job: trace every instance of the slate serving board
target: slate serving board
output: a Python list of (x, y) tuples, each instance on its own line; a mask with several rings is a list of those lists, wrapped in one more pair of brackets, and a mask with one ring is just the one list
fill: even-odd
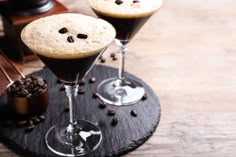
[[(76, 115), (78, 119), (84, 119), (99, 125), (103, 135), (103, 139), (98, 149), (85, 156), (92, 157), (119, 156), (125, 154), (141, 145), (150, 137), (157, 127), (160, 120), (160, 106), (158, 98), (149, 86), (143, 81), (131, 74), (125, 73), (126, 76), (142, 83), (149, 98), (141, 101), (134, 105), (122, 107), (111, 106), (109, 105), (103, 109), (99, 108), (99, 104), (98, 100), (94, 99), (92, 95), (96, 90), (97, 85), (103, 80), (117, 75), (117, 70), (110, 67), (100, 65), (96, 65), (86, 77), (87, 83), (81, 87), (85, 89), (86, 93), (77, 97)], [(56, 78), (49, 69), (45, 68), (43, 70), (33, 73), (34, 75), (44, 77), (48, 83), (49, 91), (49, 105), (46, 113), (44, 113), (46, 117), (45, 121), (37, 125), (32, 132), (26, 133), (24, 128), (13, 125), (7, 126), (0, 122), (0, 136), (3, 142), (11, 149), (23, 156), (36, 157), (52, 157), (57, 156), (47, 149), (44, 140), (44, 136), (46, 132), (52, 125), (61, 122), (59, 121), (69, 120), (69, 113), (64, 111), (64, 107), (68, 102), (64, 91), (59, 90), (62, 85), (58, 83)], [(0, 112), (1, 122), (8, 118), (12, 115), (7, 112), (7, 107), (6, 93), (0, 96)], [(112, 109), (116, 110), (116, 116), (119, 121), (118, 125), (112, 127), (111, 123), (112, 117), (108, 116), (107, 113), (108, 109)], [(88, 83), (88, 79), (95, 75), (97, 81), (94, 83)], [(131, 116), (130, 111), (135, 110), (139, 116), (135, 117)]]

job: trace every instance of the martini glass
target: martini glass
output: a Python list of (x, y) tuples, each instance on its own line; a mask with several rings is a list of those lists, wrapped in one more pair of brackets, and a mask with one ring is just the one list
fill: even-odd
[[(91, 123), (91, 122), (84, 120), (77, 120), (75, 116), (76, 112), (75, 107), (77, 101), (76, 98), (78, 90), (78, 80), (82, 79), (91, 69), (94, 65), (97, 59), (103, 52), (106, 48), (113, 40), (115, 36), (115, 29), (108, 23), (106, 21), (79, 14), (68, 13), (64, 14), (54, 15), (37, 20), (24, 28), (21, 35), (23, 41), (42, 61), (64, 84), (69, 103), (70, 110), (69, 115), (69, 121), (62, 121), (58, 124), (53, 125), (46, 133), (45, 140), (47, 147), (53, 152), (62, 156), (79, 156), (84, 155), (93, 151), (98, 147), (102, 139), (102, 133), (98, 126)], [(79, 36), (77, 31), (88, 31), (87, 34), (80, 34)], [(46, 27), (50, 30), (44, 31), (41, 29)], [(83, 46), (82, 53), (78, 46)], [(64, 44), (68, 45), (66, 46), (59, 47)], [(64, 27), (58, 31), (63, 25)], [(44, 42), (48, 40), (52, 42)], [(100, 45), (99, 41), (103, 41)], [(92, 49), (88, 49), (88, 47), (92, 47)], [(54, 21), (58, 22), (51, 24)]]
[(124, 75), (125, 59), (125, 55), (128, 49), (127, 45), (130, 41), (145, 23), (160, 7), (162, 4), (162, 0), (100, 0), (89, 0), (90, 7), (93, 9), (97, 16), (107, 21), (112, 24), (115, 28), (117, 33), (115, 39), (116, 44), (119, 48), (120, 60), (118, 72), (118, 77), (106, 79), (99, 84), (97, 88), (97, 92), (100, 99), (109, 104), (120, 106), (124, 106), (134, 104), (142, 98), (145, 93), (145, 91), (141, 83), (135, 80), (130, 79)]

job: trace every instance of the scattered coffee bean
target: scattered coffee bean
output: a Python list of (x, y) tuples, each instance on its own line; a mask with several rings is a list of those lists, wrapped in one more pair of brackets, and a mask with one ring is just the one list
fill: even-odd
[(116, 57), (116, 53), (114, 52), (113, 51), (110, 55), (111, 59), (112, 58)]
[(87, 39), (88, 35), (79, 33), (77, 36), (77, 38), (83, 39)]
[(91, 83), (95, 83), (96, 82), (96, 78), (95, 77), (91, 77), (89, 81)]
[(78, 94), (84, 94), (85, 93), (85, 89), (83, 88), (79, 88)]
[(139, 3), (141, 1), (137, 0), (133, 0), (133, 3)]
[(119, 59), (117, 57), (113, 57), (112, 60), (115, 61)]
[(64, 108), (65, 113), (66, 112), (69, 112), (70, 108), (69, 109), (69, 105), (66, 105)]
[(115, 117), (113, 117), (111, 121), (111, 125), (114, 126), (116, 126), (118, 123), (118, 119)]
[(134, 117), (137, 117), (137, 112), (135, 110), (131, 110), (130, 114)]
[(116, 111), (111, 109), (109, 109), (107, 113), (109, 116), (114, 116), (116, 113)]
[(100, 57), (100, 61), (101, 63), (105, 63), (106, 61), (107, 60), (103, 57)]
[(79, 85), (85, 85), (86, 81), (84, 78), (80, 80), (79, 80), (78, 84), (79, 82)]
[(35, 124), (37, 124), (41, 122), (41, 121), (38, 117), (34, 117), (33, 122)]
[(42, 121), (46, 120), (45, 119), (45, 116), (43, 115), (39, 115), (38, 118)]
[(28, 122), (25, 120), (21, 120), (17, 122), (18, 127), (19, 126), (23, 126), (27, 124)]
[(68, 42), (73, 43), (74, 41), (74, 40), (73, 36), (68, 36), (67, 39)]
[(33, 120), (32, 119), (28, 121), (28, 125), (34, 125)]
[(100, 102), (99, 104), (99, 108), (103, 109), (106, 108), (107, 104), (104, 102)]
[(148, 98), (147, 93), (145, 93), (142, 98), (142, 100), (146, 100)]
[(28, 125), (25, 131), (27, 132), (31, 132), (35, 127), (35, 125), (33, 123), (32, 125)]
[(93, 94), (93, 98), (98, 98), (98, 93), (96, 92), (94, 93)]
[(114, 2), (118, 5), (122, 4), (124, 2), (121, 0), (117, 0)]
[(58, 32), (62, 34), (64, 34), (68, 32), (67, 28), (63, 27), (64, 28), (61, 28)]

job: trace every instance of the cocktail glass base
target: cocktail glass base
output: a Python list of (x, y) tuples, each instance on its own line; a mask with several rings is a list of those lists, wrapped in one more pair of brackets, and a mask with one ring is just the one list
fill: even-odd
[(59, 155), (68, 157), (81, 156), (89, 153), (97, 149), (102, 139), (102, 134), (99, 128), (95, 125), (87, 121), (81, 120), (77, 120), (72, 130), (70, 130), (70, 126), (67, 121), (67, 123), (63, 123), (59, 125), (55, 125), (50, 128), (46, 134), (45, 139), (46, 144), (49, 149), (53, 152)]
[(103, 101), (109, 104), (117, 106), (124, 106), (131, 105), (136, 103), (142, 98), (145, 93), (145, 91), (142, 85), (138, 82), (127, 78), (123, 80), (121, 80), (117, 78), (111, 78), (103, 81), (98, 85), (97, 89), (98, 97)]

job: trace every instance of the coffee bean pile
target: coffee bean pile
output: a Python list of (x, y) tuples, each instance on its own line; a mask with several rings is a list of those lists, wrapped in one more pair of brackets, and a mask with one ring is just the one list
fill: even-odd
[[(87, 39), (88, 37), (88, 35), (80, 33), (78, 33), (76, 37), (79, 39)], [(59, 30), (57, 31), (61, 34), (65, 34), (69, 32), (67, 28), (64, 27)], [(75, 41), (74, 37), (70, 35), (70, 36), (67, 37), (67, 41), (70, 43), (76, 42)]]
[(45, 81), (40, 77), (33, 76), (29, 76), (31, 77), (22, 78), (18, 80), (16, 80), (10, 87), (9, 85), (8, 92), (10, 92), (13, 96), (22, 97), (26, 97), (28, 98), (32, 96), (33, 95), (39, 95), (43, 93), (47, 87), (47, 85)]

